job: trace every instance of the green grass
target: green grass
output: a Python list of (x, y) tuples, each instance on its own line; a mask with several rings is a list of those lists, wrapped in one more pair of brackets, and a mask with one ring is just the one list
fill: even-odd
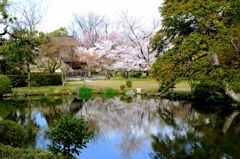
[(100, 92), (103, 94), (119, 94), (119, 90), (118, 89), (110, 88), (103, 88)]
[(191, 91), (191, 89), (189, 84), (187, 80), (182, 80), (176, 84), (176, 89), (175, 87), (174, 91), (179, 92), (187, 92)]
[(12, 94), (17, 96), (18, 95), (30, 94), (33, 95), (64, 95), (73, 95), (71, 94), (76, 93), (79, 87), (77, 86), (44, 86), (40, 87), (32, 87), (30, 90), (28, 87), (24, 87), (14, 88), (12, 90)]
[(90, 99), (93, 95), (93, 91), (92, 88), (85, 87), (81, 87), (80, 89), (79, 87), (78, 94), (79, 99), (86, 100)]
[[(12, 89), (13, 95), (22, 95), (26, 94), (37, 95), (69, 95), (76, 94), (81, 87), (87, 87), (93, 89), (93, 93), (98, 93), (104, 88), (112, 88), (117, 90), (120, 91), (120, 86), (126, 84), (127, 79), (110, 79), (108, 80), (98, 80), (92, 81), (88, 80), (84, 81), (70, 81), (66, 82), (65, 86), (49, 86), (37, 87), (33, 87), (29, 90), (27, 87), (15, 88)], [(129, 80), (132, 81), (132, 87), (131, 89), (141, 88), (147, 93), (153, 94), (153, 93), (157, 92), (159, 86), (158, 82), (154, 79), (150, 78), (131, 78), (127, 80)], [(177, 83), (176, 88), (173, 90), (183, 92), (188, 92), (190, 91), (190, 87), (187, 81), (188, 80), (181, 80), (181, 81)]]

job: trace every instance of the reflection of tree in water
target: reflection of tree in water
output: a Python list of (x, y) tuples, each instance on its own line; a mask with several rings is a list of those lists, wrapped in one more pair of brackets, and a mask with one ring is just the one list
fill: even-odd
[[(240, 131), (240, 127), (238, 123), (240, 122), (240, 116), (234, 119), (228, 131), (224, 136), (223, 131), (223, 126), (225, 121), (226, 123), (225, 117), (221, 118), (218, 114), (214, 115), (209, 114), (207, 115), (197, 114), (199, 115), (195, 115), (195, 118), (189, 118), (188, 125), (194, 129), (188, 129), (187, 133), (183, 134), (179, 131), (175, 131), (172, 138), (166, 135), (162, 135), (159, 131), (158, 135), (152, 135), (152, 147), (154, 151), (150, 156), (154, 159), (161, 159), (165, 158), (169, 159), (182, 158), (197, 158), (195, 159), (201, 158), (205, 159), (214, 158), (238, 158), (239, 156), (240, 138), (239, 140)], [(197, 112), (190, 111), (194, 114)], [(218, 112), (222, 115), (224, 113)], [(171, 125), (174, 127), (177, 125)], [(194, 116), (193, 114), (189, 116)]]
[(148, 140), (153, 128), (155, 127), (155, 122), (154, 124), (155, 118), (154, 113), (155, 113), (159, 104), (159, 100), (155, 100), (153, 99), (149, 100), (145, 100), (133, 98), (133, 103), (128, 103), (124, 101), (117, 97), (107, 100), (98, 97), (88, 101), (84, 103), (83, 108), (79, 111), (78, 116), (84, 116), (93, 120), (98, 121), (99, 129), (99, 136), (106, 138), (110, 137), (113, 133), (120, 132), (116, 134), (120, 136), (120, 142), (116, 146), (122, 154), (122, 158), (130, 158), (133, 154), (138, 152), (144, 143), (144, 141)]
[(50, 106), (43, 108), (42, 108), (41, 112), (43, 112), (45, 118), (46, 118), (48, 125), (52, 125), (54, 121), (58, 120), (63, 115), (72, 115), (77, 113), (82, 107), (82, 101), (79, 100), (75, 98), (68, 98), (66, 99), (61, 99), (61, 102), (59, 103), (54, 103)]
[(135, 153), (139, 151), (141, 147), (142, 143), (142, 138), (139, 138), (136, 133), (132, 133), (130, 130), (129, 132), (125, 132), (122, 137), (121, 143), (120, 143), (116, 145), (119, 150), (121, 151), (122, 157), (122, 158), (126, 159), (130, 159), (133, 153)]
[[(74, 114), (79, 111), (80, 108), (81, 110), (81, 104), (82, 102), (74, 100), (74, 98), (57, 98), (51, 97), (53, 98), (44, 98), (35, 99), (29, 98), (15, 99), (9, 100), (5, 100), (0, 102), (0, 111), (1, 111), (0, 116), (3, 120), (11, 120), (16, 122), (19, 124), (23, 125), (27, 130), (29, 141), (30, 146), (34, 147), (36, 143), (36, 136), (40, 134), (37, 133), (44, 133), (38, 131), (44, 127), (46, 128), (53, 123), (53, 121), (58, 119), (64, 114)], [(47, 124), (47, 125), (44, 126), (39, 123), (39, 114), (41, 119), (42, 118), (46, 120)]]
[[(25, 127), (27, 131), (27, 145), (33, 147), (35, 146), (35, 141), (38, 130), (39, 132), (39, 127), (35, 121), (34, 122), (34, 118), (32, 115), (32, 110), (31, 99), (30, 99), (23, 101), (24, 100), (16, 101), (15, 100), (9, 101), (5, 101), (4, 107), (8, 106), (10, 104), (13, 106), (12, 109), (10, 109), (4, 120), (11, 120), (16, 122), (21, 125)], [(18, 103), (16, 106), (16, 102)]]

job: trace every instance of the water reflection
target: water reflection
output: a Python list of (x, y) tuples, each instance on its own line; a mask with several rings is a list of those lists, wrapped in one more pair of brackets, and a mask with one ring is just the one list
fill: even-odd
[(44, 131), (64, 114), (72, 114), (78, 116), (83, 116), (98, 122), (99, 132), (93, 142), (87, 145), (88, 148), (83, 150), (80, 155), (82, 159), (99, 158), (109, 159), (116, 158), (134, 159), (161, 158), (238, 158), (239, 154), (240, 141), (239, 137), (240, 129), (239, 122), (240, 118), (238, 113), (231, 119), (232, 110), (227, 108), (228, 112), (222, 107), (214, 107), (217, 109), (202, 109), (204, 108), (193, 109), (189, 102), (171, 101), (163, 99), (146, 99), (140, 96), (134, 98), (118, 97), (105, 98), (101, 97), (95, 97), (88, 100), (84, 100), (71, 97), (48, 97), (7, 100), (0, 102), (0, 118), (13, 120), (29, 128), (29, 134), (32, 134), (32, 145), (46, 150), (49, 143)]

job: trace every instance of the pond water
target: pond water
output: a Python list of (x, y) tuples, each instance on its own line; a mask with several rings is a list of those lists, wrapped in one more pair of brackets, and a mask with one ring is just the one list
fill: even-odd
[(240, 116), (238, 111), (227, 108), (223, 106), (212, 106), (211, 109), (203, 105), (199, 107), (193, 107), (192, 104), (186, 101), (173, 101), (165, 99), (155, 98), (147, 98), (139, 96), (134, 98), (118, 97), (109, 98), (95, 97), (86, 101), (80, 100), (73, 97), (43, 97), (12, 99), (6, 99), (0, 102), (0, 120), (13, 120), (25, 126), (29, 131), (32, 136), (32, 146), (41, 148), (47, 150), (47, 146), (50, 142), (45, 133), (48, 127), (50, 126), (64, 114), (72, 114), (78, 116), (82, 116), (96, 121), (98, 126), (98, 132), (93, 141), (87, 144), (87, 148), (83, 149), (77, 158), (86, 159), (139, 159), (182, 158), (219, 158), (223, 159), (240, 157)]

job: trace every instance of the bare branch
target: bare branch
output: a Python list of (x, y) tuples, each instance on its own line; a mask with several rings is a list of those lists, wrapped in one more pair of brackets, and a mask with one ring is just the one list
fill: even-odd
[(13, 3), (12, 7), (13, 13), (11, 14), (15, 15), (16, 19), (16, 25), (15, 27), (22, 29), (27, 29), (31, 31), (37, 30), (36, 29), (36, 27), (40, 25), (41, 22), (44, 15), (44, 13), (42, 5), (40, 2), (29, 0), (17, 0), (17, 2), (15, 3)]
[(108, 34), (108, 24), (104, 16), (97, 15), (93, 13), (88, 13), (87, 15), (81, 16), (74, 14), (73, 15), (73, 22), (72, 29), (74, 33), (77, 33), (80, 38), (82, 42), (86, 47), (90, 47), (94, 46), (97, 41), (102, 37), (104, 33)]
[(238, 54), (240, 53), (240, 50), (234, 42), (234, 40), (238, 40), (238, 38), (233, 38), (231, 41), (231, 42), (233, 45)]

